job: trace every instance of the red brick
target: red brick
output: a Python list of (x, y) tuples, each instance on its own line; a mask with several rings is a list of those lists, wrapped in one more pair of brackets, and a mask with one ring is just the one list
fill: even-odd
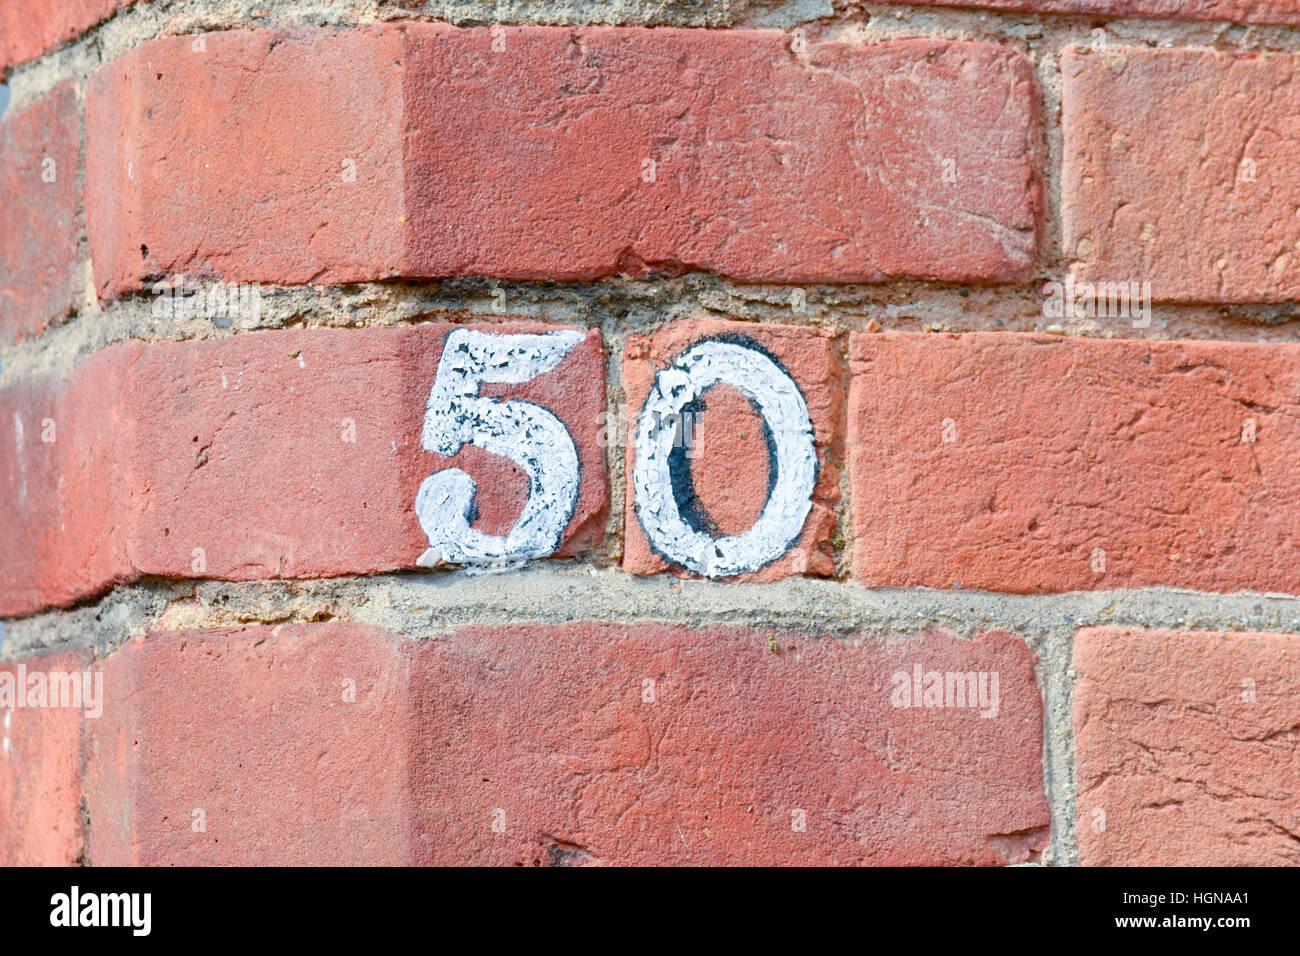
[[(462, 628), (435, 642), (405, 642), (357, 625), (322, 624), (154, 634), (121, 649), (105, 664), (110, 707), (94, 726), (88, 755), (92, 863), (405, 863), (444, 864), (1003, 863), (1028, 859), (1046, 844), (1048, 817), (1041, 779), (1041, 705), (1030, 653), (1017, 637), (992, 633), (964, 643), (938, 633), (849, 641), (731, 627), (695, 629), (663, 625), (568, 624)], [(915, 664), (926, 669), (999, 672), (999, 715), (984, 719), (973, 709), (894, 709), (891, 674)], [(356, 680), (356, 703), (341, 702), (342, 679)], [(205, 809), (207, 832), (192, 832), (193, 810)], [(805, 811), (806, 830), (793, 830), (794, 810)]]
[(94, 354), (78, 370), (72, 384), (55, 377), (28, 379), (0, 391), (0, 432), (5, 450), (14, 450), (0, 470), (0, 608), (0, 617), (29, 614), (46, 606), (64, 606), (133, 576), (122, 547), (125, 493), (119, 450), (127, 440), (129, 424), (124, 412), (120, 390), (125, 369), (144, 346), (135, 344)]
[(1295, 786), (1300, 776), (1300, 635), (1155, 631), (1120, 628), (1097, 628), (1080, 631), (1075, 640), (1075, 667), (1079, 675), (1074, 707), (1077, 754), (1079, 856), (1084, 865), (1295, 865), (1300, 863), (1300, 799)]
[[(623, 383), (626, 400), (626, 476), (624, 569), (636, 573), (657, 573), (671, 566), (652, 545), (643, 526), (634, 481), (638, 421), (657, 374), (698, 341), (719, 339), (752, 345), (777, 360), (801, 391), (812, 424), (819, 469), (812, 495), (812, 506), (798, 539), (782, 556), (756, 571), (740, 575), (736, 579), (767, 581), (797, 573), (832, 574), (834, 569), (829, 540), (836, 521), (835, 509), (839, 499), (839, 464), (842, 454), (840, 425), (843, 402), (843, 383), (832, 334), (804, 327), (708, 319), (676, 323), (650, 336), (631, 336), (624, 350)], [(708, 391), (690, 429), (690, 497), (712, 537), (740, 535), (751, 529), (768, 502), (771, 456), (764, 419), (747, 397), (731, 385), (721, 384)]]
[(0, 208), (3, 212), (4, 228), (0, 230), (0, 345), (36, 334), (53, 321), (67, 315), (76, 304), (81, 223), (78, 192), (81, 175), (81, 118), (75, 90), (70, 82), (61, 84), (39, 101), (17, 113), (8, 114), (0, 127)]
[[(0, 522), (0, 547), (19, 559), (6, 570), (0, 614), (21, 614), (95, 593), (110, 584), (143, 574), (239, 580), (273, 577), (306, 578), (412, 568), (429, 544), (413, 510), (416, 494), (427, 475), (445, 467), (459, 467), (477, 480), (477, 529), (503, 535), (515, 522), (528, 495), (528, 477), (514, 463), (470, 445), (450, 459), (422, 450), (421, 429), (448, 324), (407, 328), (274, 331), (211, 341), (131, 343), (106, 349), (78, 370), (62, 395), (50, 384), (18, 386), (0, 400), (24, 420), (25, 450), (7, 476), (11, 522)], [(577, 503), (557, 554), (570, 555), (594, 547), (602, 538), (609, 503), (599, 419), (605, 407), (604, 360), (599, 333), (591, 330), (555, 369), (520, 385), (485, 385), (481, 394), (535, 402), (563, 420), (578, 449), (582, 471)], [(36, 422), (51, 409), (60, 429), (57, 443), (43, 446), (35, 437)], [(552, 331), (554, 326), (519, 323), (474, 326), (485, 331)]]
[[(1022, 593), (1165, 585), (1213, 591), (1300, 591), (1294, 543), (1300, 536), (1300, 407), (1300, 346), (1225, 342), (1157, 342), (1082, 339), (1002, 333), (935, 335), (885, 333), (853, 336), (848, 449), (853, 505), (852, 558), (856, 580), (874, 586), (953, 586)], [(1256, 442), (1244, 442), (1247, 419), (1254, 422)], [(943, 442), (945, 420), (952, 420), (954, 442)], [(1103, 571), (1094, 570), (1095, 550), (1104, 551)]]
[[(899, 275), (955, 280), (1017, 278), (1035, 262), (1040, 218), (1038, 95), (1029, 64), (1018, 52), (993, 45), (937, 40), (818, 44), (795, 56), (781, 31), (506, 27), (504, 52), (493, 53), (490, 29), (420, 24), (345, 31), (242, 31), (208, 35), (203, 53), (184, 37), (157, 39), (102, 69), (88, 92), (88, 227), (100, 293), (111, 297), (168, 273), (293, 283), (474, 275), (561, 280), (701, 268), (755, 281), (872, 280)], [(344, 159), (356, 161), (355, 182), (344, 181)], [(642, 179), (646, 159), (657, 162), (653, 183)]]
[[(112, 293), (149, 284), (152, 277), (184, 274), (291, 283), (356, 281), (402, 275), (404, 226), (401, 59), (403, 52), (401, 33), (363, 29), (336, 35), (319, 30), (293, 34), (264, 30), (205, 35), (201, 52), (190, 37), (165, 38), (142, 46), (105, 67), (93, 78), (87, 96), (87, 227), (99, 291)], [(355, 181), (346, 181), (345, 159), (355, 163)]]
[(1117, 48), (1100, 53), (1072, 50), (1062, 57), (1064, 146), (1063, 221), (1065, 247), (1075, 277), (1087, 281), (1149, 281), (1154, 299), (1175, 302), (1280, 302), (1300, 297), (1300, 232), (1294, 210), (1300, 203), (1300, 121), (1300, 87), (1295, 56)]
[(1238, 23), (1300, 24), (1300, 3), (1294, 0), (1182, 0), (901, 0), (913, 5), (975, 7), (1033, 13), (1096, 14), (1111, 17), (1132, 17), (1195, 20), (1219, 20)]
[[(0, 866), (73, 866), (83, 854), (84, 838), (81, 811), (83, 763), (81, 744), (84, 713), (94, 713), (69, 706), (9, 707), (14, 702), (7, 699), (0, 706), (0, 837)], [(52, 672), (89, 673), (90, 657), (87, 652), (64, 652), (0, 663), (0, 672), (13, 691), (26, 697), (27, 685), (21, 679), (40, 672), (47, 680)]]
[[(415, 732), (406, 707), (406, 664), (395, 640), (384, 632), (356, 625), (327, 623), (159, 633), (123, 646), (102, 665), (107, 700), (104, 715), (90, 727), (87, 760), (90, 863), (97, 865), (322, 865), (399, 864), (411, 860), (410, 739)], [(344, 700), (350, 680), (356, 699)]]
[[(416, 803), (432, 836), (428, 862), (671, 864), (1007, 863), (1027, 859), (1046, 844), (1048, 819), (1041, 774), (1041, 705), (1030, 652), (1018, 638), (995, 632), (965, 643), (936, 632), (876, 640), (820, 638), (747, 628), (588, 624), (469, 627), (421, 648), (412, 673), (424, 789)], [(994, 719), (969, 709), (894, 709), (891, 676), (916, 664), (933, 671), (999, 671), (1000, 709)], [(490, 829), (496, 810), (504, 810), (504, 834)], [(794, 810), (805, 810), (806, 831), (794, 831)], [(645, 702), (646, 680), (653, 681), (654, 703)]]
[(0, 0), (0, 78), (12, 66), (34, 58), (52, 50), (111, 16), (119, 8), (129, 6), (134, 0), (6, 0)]

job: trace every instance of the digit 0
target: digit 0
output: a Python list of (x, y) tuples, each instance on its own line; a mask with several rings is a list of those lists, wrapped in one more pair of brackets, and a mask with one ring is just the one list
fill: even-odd
[[(813, 428), (805, 399), (789, 373), (754, 342), (740, 339), (707, 339), (694, 344), (657, 375), (640, 414), (636, 432), (633, 483), (635, 513), (654, 551), (665, 559), (707, 577), (718, 578), (756, 571), (781, 557), (798, 541), (812, 506), (812, 496), (819, 470)], [(743, 534), (714, 537), (699, 522), (683, 431), (685, 414), (709, 390), (724, 383), (747, 397), (763, 418), (771, 460), (765, 505), (755, 524)]]

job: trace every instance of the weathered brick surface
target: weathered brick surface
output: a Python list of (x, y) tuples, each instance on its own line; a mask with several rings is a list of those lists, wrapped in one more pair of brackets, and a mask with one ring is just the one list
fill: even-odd
[[(528, 478), (513, 462), (470, 445), (450, 459), (422, 450), (421, 429), (448, 324), (405, 329), (279, 331), (204, 342), (129, 344), (100, 351), (65, 385), (24, 383), (0, 397), (9, 426), (24, 433), (8, 482), (0, 540), (17, 561), (4, 563), (0, 614), (22, 614), (87, 595), (140, 574), (244, 580), (268, 577), (315, 577), (411, 568), (429, 544), (412, 508), (420, 483), (438, 468), (459, 467), (478, 481), (476, 529), (502, 535), (514, 524), (528, 495)], [(601, 541), (608, 507), (601, 414), (604, 410), (604, 359), (599, 333), (591, 331), (555, 369), (521, 385), (483, 385), (482, 395), (533, 401), (563, 420), (578, 450), (582, 469), (578, 501), (558, 553), (575, 554)], [(549, 331), (555, 326), (519, 323), (474, 326), (487, 331)], [(42, 443), (40, 422), (55, 422), (57, 442)]]
[(1300, 228), (1294, 212), (1300, 201), (1300, 124), (1300, 83), (1295, 82), (1299, 60), (1294, 56), (1222, 53), (1213, 51), (1113, 48), (1100, 53), (1073, 49), (1062, 56), (1064, 149), (1063, 210), (1064, 242), (1075, 276), (1087, 282), (1149, 280), (1156, 301), (1279, 302), (1300, 296)]
[[(450, 640), (430, 645), (412, 672), (433, 786), (419, 804), (443, 841), (432, 849), (435, 861), (670, 863), (998, 863), (1024, 859), (1045, 844), (1048, 820), (1041, 782), (1041, 706), (1030, 654), (1018, 638), (999, 633), (962, 643), (938, 633), (897, 638), (883, 645), (725, 626), (698, 630), (665, 625), (580, 624), (461, 629)], [(999, 671), (1001, 702), (997, 718), (982, 718), (972, 709), (897, 709), (891, 706), (891, 675), (917, 664), (928, 670)], [(489, 827), (496, 809), (504, 810), (505, 834), (494, 834)], [(806, 831), (793, 830), (794, 810), (805, 810)]]
[(406, 211), (403, 198), (402, 84), (397, 62), (404, 55), (400, 33), (358, 28), (344, 32), (235, 31), (206, 36), (200, 51), (189, 37), (166, 38), (142, 46), (100, 69), (87, 93), (87, 225), (100, 293), (147, 285), (152, 276), (185, 274), (292, 283), (357, 281), (403, 274)]
[[(777, 361), (801, 391), (813, 428), (819, 467), (811, 508), (798, 539), (784, 554), (758, 571), (738, 576), (746, 580), (770, 580), (798, 573), (827, 574), (834, 572), (829, 543), (839, 497), (840, 425), (845, 389), (831, 334), (816, 329), (709, 319), (677, 323), (651, 336), (631, 336), (624, 350), (623, 384), (626, 401), (626, 472), (630, 477), (635, 469), (637, 424), (656, 376), (695, 343), (707, 340), (731, 341), (755, 346)], [(768, 503), (772, 463), (767, 428), (756, 407), (739, 391), (725, 383), (709, 390), (683, 430), (683, 446), (689, 446), (689, 472), (694, 504), (705, 529), (715, 536), (742, 534), (750, 529)], [(633, 480), (626, 482), (624, 569), (636, 573), (657, 573), (671, 566), (652, 548), (639, 516)]]
[[(961, 643), (939, 633), (847, 641), (749, 629), (582, 623), (463, 628), (438, 641), (412, 644), (370, 629), (327, 623), (152, 635), (119, 650), (106, 664), (111, 707), (92, 729), (89, 763), (92, 862), (191, 863), (383, 862), (515, 864), (660, 863), (1001, 863), (1023, 860), (1045, 845), (1048, 820), (1041, 779), (1041, 706), (1030, 653), (1020, 639), (1000, 633)], [(895, 708), (891, 675), (914, 667), (1000, 674), (997, 716), (984, 717), (974, 708)], [(342, 700), (343, 680), (355, 680), (356, 702)], [(193, 831), (194, 809), (205, 809), (206, 832)]]
[(38, 333), (49, 323), (67, 314), (74, 304), (77, 291), (80, 229), (81, 123), (80, 107), (73, 85), (66, 81), (32, 105), (6, 116), (0, 127), (0, 262), (0, 346)]
[(853, 507), (853, 567), (857, 581), (876, 586), (956, 586), (1022, 593), (1167, 585), (1214, 591), (1300, 589), (1293, 553), (1300, 503), (1300, 406), (1300, 347), (1223, 342), (1153, 342), (1081, 339), (1000, 333), (934, 335), (885, 333), (853, 336), (848, 451)]
[(1076, 688), (1073, 720), (1077, 737), (1078, 831), (1080, 861), (1086, 865), (1295, 865), (1300, 862), (1300, 793), (1300, 639), (1299, 635), (1154, 631), (1096, 627), (1078, 632), (1075, 643)]
[(1300, 4), (1295, 0), (901, 0), (909, 5), (975, 7), (1032, 13), (1067, 14), (1095, 14), (1108, 17), (1161, 18), (1191, 20), (1220, 20), (1238, 23), (1291, 24), (1300, 23)]
[(0, 79), (13, 66), (52, 50), (111, 16), (119, 8), (129, 6), (135, 0), (0, 0)]
[(73, 866), (83, 854), (84, 838), (81, 810), (83, 759), (81, 744), (84, 711), (67, 706), (20, 707), (13, 693), (30, 702), (26, 692), (39, 680), (48, 682), (51, 672), (67, 673), (88, 671), (91, 656), (85, 652), (64, 652), (0, 662), (0, 866)]
[(98, 352), (80, 366), (71, 384), (54, 377), (29, 379), (0, 390), (0, 432), (3, 436), (4, 468), (0, 470), (0, 591), (0, 616), (27, 615), (43, 607), (65, 605), (129, 578), (131, 569), (122, 547), (125, 509), (125, 474), (119, 453), (134, 433), (119, 392), (129, 363), (144, 347), (138, 342), (121, 348)]
[[(19, 102), (0, 127), (0, 620), (26, 616), (0, 671), (96, 669), (106, 693), (102, 718), (67, 707), (0, 707), (0, 864), (1006, 864), (1038, 859), (1070, 801), (1054, 768), (1075, 772), (1078, 822), (1057, 837), (1047, 862), (1095, 864), (1300, 864), (1300, 635), (1096, 628), (1111, 612), (1061, 592), (1140, 588), (1300, 593), (1300, 350), (1279, 326), (1255, 334), (1213, 326), (1219, 312), (1283, 318), (1300, 298), (1297, 54), (1240, 51), (1282, 48), (1300, 0), (914, 0), (918, 38), (881, 41), (845, 10), (801, 30), (437, 24), (400, 1), (365, 25), (285, 3), (194, 20), (198, 7), (145, 4), (89, 41), (84, 34), (133, 0), (0, 0), (0, 75), (20, 63)], [(1024, 292), (1056, 262), (1075, 283), (1070, 299), (1138, 283), (1136, 314), (1041, 317), (1087, 335), (847, 333), (823, 305), (889, 280), (868, 297), (883, 323), (929, 323), (962, 293), (973, 329), (1024, 322)], [(1027, 595), (1044, 668), (1074, 635), (1074, 727), (1046, 726), (1036, 656), (1001, 616), (923, 597), (913, 631), (886, 633), (864, 588), (952, 588)], [(554, 549), (580, 567), (537, 575), (386, 577), (444, 561), (507, 566)], [(534, 318), (428, 313), (431, 302), (480, 311), (496, 280), (519, 281)], [(1285, 626), (1286, 601), (1262, 611), (1247, 594), (1198, 627)], [(229, 322), (231, 283), (282, 285), (265, 320)], [(220, 333), (194, 336), (190, 298), (172, 329), (158, 291), (205, 291)], [(671, 6), (646, 16), (755, 23), (738, 8)], [(470, 333), (558, 333), (557, 319), (584, 326), (497, 353)], [(1063, 81), (1060, 114), (1043, 117), (1035, 73), (1056, 77)], [(304, 585), (245, 583), (332, 577), (329, 621)], [(1173, 621), (1159, 596), (1124, 598), (1144, 622)], [(753, 610), (710, 625), (734, 588), (753, 598)], [(593, 583), (591, 607), (563, 606), (573, 576)], [(801, 629), (842, 605), (835, 638)], [(624, 487), (623, 517), (610, 521), (608, 469)], [(404, 623), (426, 589), (440, 619)], [(1060, 185), (1059, 219), (1045, 222), (1043, 183)], [(800, 574), (850, 578), (840, 586), (773, 583)], [(712, 577), (717, 586), (629, 579), (663, 574)], [(586, 620), (622, 595), (634, 602), (613, 620)]]
[(106, 66), (90, 86), (88, 112), (88, 226), (100, 293), (110, 297), (166, 273), (294, 283), (481, 274), (522, 279), (587, 279), (623, 272), (696, 268), (762, 281), (870, 280), (897, 275), (951, 279), (1010, 279), (1025, 275), (1035, 260), (1040, 214), (1038, 96), (1029, 64), (1018, 52), (992, 45), (933, 40), (815, 45), (794, 56), (783, 32), (506, 27), (496, 53), (490, 30), (424, 24), (344, 31), (237, 31), (209, 36), (201, 53), (185, 37), (158, 39)]
[(103, 716), (88, 729), (87, 770), (90, 863), (97, 865), (291, 865), (398, 864), (411, 860), (410, 739), (420, 729), (411, 725), (406, 700), (406, 666), (391, 635), (367, 627), (328, 624), (159, 633), (121, 647), (102, 665), (108, 702)]

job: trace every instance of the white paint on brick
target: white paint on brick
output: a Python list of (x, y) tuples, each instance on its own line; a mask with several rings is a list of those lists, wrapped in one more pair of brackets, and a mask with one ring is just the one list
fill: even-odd
[(531, 491), (519, 518), (507, 535), (489, 535), (471, 527), (477, 486), (473, 479), (459, 468), (446, 468), (432, 474), (422, 483), (415, 500), (415, 512), (431, 544), (416, 563), (426, 567), (449, 563), (479, 566), (522, 561), (550, 555), (556, 550), (576, 507), (580, 485), (580, 465), (577, 449), (564, 423), (549, 410), (532, 403), (479, 396), (482, 384), (521, 384), (555, 368), (584, 337), (581, 331), (567, 330), (537, 334), (493, 333), (457, 328), (447, 336), (426, 411), (421, 443), (426, 450), (451, 457), (468, 443), (514, 461), (528, 476)]
[(25, 470), (25, 459), (24, 448), (25, 444), (24, 427), (19, 412), (15, 411), (13, 415), (13, 419), (15, 438), (16, 454), (15, 459), (17, 463), (18, 479), (18, 502), (21, 504), (25, 503), (27, 495), (27, 486)]
[[(811, 508), (818, 467), (813, 429), (804, 396), (788, 373), (760, 350), (733, 342), (706, 339), (684, 351), (671, 366), (659, 372), (639, 416), (633, 479), (636, 514), (654, 550), (665, 558), (704, 576), (715, 578), (755, 571), (783, 556), (798, 540)], [(771, 437), (770, 453), (775, 456), (777, 477), (760, 516), (748, 532), (716, 538), (684, 519), (674, 492), (672, 454), (681, 444), (682, 412), (719, 383), (736, 388), (758, 407)]]

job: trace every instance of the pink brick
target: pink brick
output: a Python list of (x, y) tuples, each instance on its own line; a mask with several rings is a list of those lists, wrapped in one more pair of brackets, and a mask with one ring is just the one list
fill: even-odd
[(87, 773), (91, 827), (88, 854), (93, 865), (365, 865), (406, 863), (411, 859), (410, 738), (420, 730), (409, 722), (405, 705), (406, 667), (391, 636), (371, 628), (329, 623), (154, 634), (121, 647), (102, 666), (109, 706), (90, 730)]
[(1300, 202), (1300, 85), (1296, 81), (1298, 57), (1289, 56), (1118, 47), (1098, 53), (1073, 50), (1062, 56), (1064, 155), (1062, 210), (1065, 249), (1076, 279), (1088, 282), (1145, 281), (1155, 300), (1177, 302), (1285, 302), (1300, 296), (1300, 234), (1294, 213)]
[[(677, 323), (649, 337), (631, 336), (624, 350), (623, 384), (627, 410), (625, 472), (631, 477), (635, 471), (638, 422), (657, 375), (675, 364), (685, 351), (700, 342), (714, 340), (743, 344), (771, 357), (797, 387), (806, 405), (819, 469), (810, 497), (811, 507), (796, 541), (761, 568), (735, 578), (765, 581), (800, 573), (828, 575), (834, 570), (829, 541), (836, 520), (835, 509), (839, 499), (840, 419), (843, 401), (843, 384), (833, 338), (828, 332), (804, 327), (707, 319)], [(734, 386), (721, 383), (703, 394), (701, 409), (688, 416), (690, 424), (683, 427), (681, 444), (689, 449), (690, 505), (699, 515), (691, 520), (713, 537), (738, 536), (750, 530), (768, 504), (772, 461), (768, 424), (755, 405)], [(624, 570), (646, 574), (684, 568), (668, 561), (647, 535), (633, 480), (628, 478), (625, 505)]]
[(129, 6), (135, 0), (0, 0), (0, 78), (11, 67), (51, 51), (112, 15), (118, 8)]
[[(57, 676), (60, 690), (73, 687), (62, 676), (89, 672), (90, 654), (83, 652), (61, 652), (0, 662), (0, 802), (0, 866), (75, 866), (82, 855), (85, 837), (81, 809), (83, 786), (82, 728), (89, 710), (48, 703), (75, 703), (74, 697), (31, 697), (40, 682), (48, 689), (50, 676)], [(34, 702), (48, 706), (26, 706)]]
[(1237, 23), (1300, 24), (1300, 5), (1294, 0), (902, 0), (911, 5), (972, 7), (1041, 14), (1095, 15), (1099, 21), (1103, 18), (1156, 18), (1200, 21), (1219, 20)]
[[(583, 623), (462, 628), (437, 641), (411, 642), (359, 625), (325, 623), (155, 634), (119, 649), (104, 665), (111, 706), (95, 725), (88, 758), (92, 863), (280, 864), (301, 862), (544, 865), (595, 864), (1004, 863), (1030, 859), (1046, 843), (1048, 818), (1041, 777), (1041, 704), (1030, 652), (1018, 638), (994, 632), (966, 642), (936, 633), (848, 641), (748, 628)], [(895, 708), (893, 674), (913, 669), (999, 673), (997, 716), (984, 717), (974, 708)], [(344, 701), (345, 680), (355, 681), (356, 702)], [(206, 829), (194, 831), (200, 808)]]
[(1077, 755), (1079, 855), (1085, 866), (1186, 865), (1214, 866), (1293, 865), (1300, 863), (1300, 798), (1295, 787), (1300, 768), (1300, 636), (1289, 634), (1153, 631), (1122, 628), (1092, 628), (1077, 633), (1074, 657), (1078, 674), (1074, 710)]
[[(1002, 633), (960, 643), (940, 633), (899, 637), (882, 644), (735, 627), (689, 628), (665, 625), (568, 624), (465, 628), (420, 650), (412, 675), (427, 788), (417, 802), (431, 834), (430, 862), (680, 864), (994, 864), (1025, 860), (1046, 844), (1048, 819), (1041, 778), (1041, 706), (1030, 654), (1020, 639)], [(919, 664), (926, 670), (1000, 672), (1000, 711), (989, 719), (970, 709), (893, 707), (891, 675)], [(504, 834), (491, 830), (496, 810), (504, 811)]]
[(119, 392), (126, 367), (143, 346), (138, 344), (97, 353), (80, 366), (71, 384), (55, 376), (23, 380), (0, 391), (0, 445), (8, 454), (0, 476), (0, 617), (31, 614), (42, 607), (67, 605), (131, 577), (131, 568), (124, 551), (125, 482), (120, 452), (131, 434)]
[[(66, 383), (21, 384), (0, 396), (14, 441), (21, 421), (23, 437), (17, 467), (3, 476), (13, 494), (1, 504), (0, 547), (17, 558), (4, 564), (0, 614), (22, 614), (89, 595), (140, 574), (242, 580), (272, 577), (307, 578), (413, 568), (429, 544), (413, 508), (423, 479), (441, 468), (459, 467), (477, 481), (475, 529), (505, 535), (517, 520), (529, 491), (527, 475), (511, 461), (471, 445), (450, 458), (423, 451), (420, 433), (448, 324), (406, 328), (267, 332), (213, 341), (130, 343), (100, 351)], [(604, 406), (604, 359), (599, 333), (591, 330), (555, 368), (521, 385), (484, 385), (482, 395), (537, 403), (561, 418), (579, 454), (582, 481), (557, 553), (572, 556), (602, 541), (609, 502), (601, 434)], [(552, 332), (553, 326), (519, 323), (474, 327), (494, 332)], [(41, 443), (41, 421), (55, 423), (57, 442)]]

